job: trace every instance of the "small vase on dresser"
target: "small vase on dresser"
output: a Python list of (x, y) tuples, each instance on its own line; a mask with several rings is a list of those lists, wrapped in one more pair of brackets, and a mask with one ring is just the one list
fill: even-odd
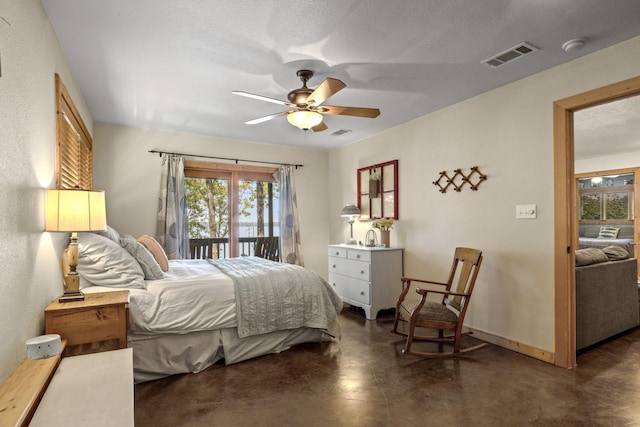
[(390, 247), (390, 231), (388, 230), (380, 230), (381, 238), (381, 244), (385, 244), (383, 245), (388, 248)]

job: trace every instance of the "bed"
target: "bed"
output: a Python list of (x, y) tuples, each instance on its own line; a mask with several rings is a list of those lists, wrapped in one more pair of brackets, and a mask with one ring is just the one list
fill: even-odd
[[(580, 225), (579, 230), (579, 248), (583, 249), (592, 247), (602, 249), (609, 246), (618, 246), (623, 248), (628, 252), (631, 257), (635, 257), (634, 232), (633, 225), (622, 224), (624, 225), (600, 226), (602, 225)], [(610, 234), (606, 234), (607, 229), (614, 229), (613, 236)]]
[[(151, 248), (144, 245), (133, 245), (131, 236), (121, 237), (112, 229), (113, 237), (91, 233), (80, 233), (78, 270), (83, 293), (129, 289), (129, 322), (128, 345), (134, 352), (134, 381), (138, 383), (180, 373), (199, 372), (218, 362), (228, 365), (263, 355), (280, 352), (300, 343), (339, 340), (340, 330), (337, 317), (342, 307), (342, 301), (326, 282), (316, 274), (302, 267), (251, 257), (245, 257), (221, 260), (163, 260), (161, 255), (158, 263)], [(149, 271), (149, 263), (155, 272)]]

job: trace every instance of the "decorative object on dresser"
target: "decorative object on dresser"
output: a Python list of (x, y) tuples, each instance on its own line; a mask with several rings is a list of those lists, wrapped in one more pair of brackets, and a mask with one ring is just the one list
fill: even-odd
[(367, 220), (377, 218), (387, 217), (398, 219), (398, 160), (394, 160), (364, 167), (357, 169), (357, 192), (358, 198), (357, 205), (361, 212), (360, 216), (360, 220)]
[(352, 245), (357, 245), (357, 240), (353, 236), (353, 225), (356, 216), (360, 215), (360, 209), (356, 205), (352, 204), (346, 204), (342, 209), (341, 213), (341, 217), (348, 217), (349, 221), (348, 222), (350, 226), (350, 237), (347, 241), (347, 244)]
[(390, 247), (390, 231), (393, 227), (394, 220), (391, 218), (381, 218), (373, 221), (372, 227), (380, 230), (381, 238), (381, 244), (386, 247)]
[(106, 219), (105, 196), (103, 191), (74, 189), (52, 189), (48, 190), (46, 210), (46, 220), (45, 231), (71, 232), (71, 238), (69, 246), (64, 250), (62, 266), (64, 277), (64, 293), (60, 298), (60, 302), (84, 300), (84, 296), (80, 290), (80, 281), (76, 269), (78, 261), (78, 248), (77, 231), (106, 231)]
[[(459, 247), (455, 249), (455, 254), (447, 282), (441, 282), (403, 277), (402, 284), (403, 289), (397, 301), (393, 332), (407, 337), (402, 353), (428, 358), (449, 357), (481, 349), (489, 344), (482, 343), (469, 347), (461, 348), (461, 338), (472, 333), (462, 331), (465, 316), (475, 283), (482, 261), (482, 251), (476, 249)], [(432, 353), (412, 350), (413, 340), (422, 340), (453, 345), (453, 351)], [(415, 335), (415, 328), (434, 329), (438, 330), (438, 336)], [(442, 301), (432, 301), (427, 299), (429, 294), (441, 295)], [(419, 301), (407, 294), (415, 292), (420, 295)], [(453, 331), (454, 334), (444, 335), (444, 330)], [(433, 289), (432, 284), (443, 288)], [(428, 285), (429, 289), (424, 289), (424, 285)], [(400, 324), (405, 326), (399, 329)]]
[(45, 334), (59, 334), (67, 343), (66, 353), (70, 352), (72, 346), (114, 340), (118, 340), (118, 348), (127, 348), (128, 314), (129, 290), (87, 293), (83, 301), (61, 302), (55, 300), (49, 304), (45, 310)]
[(366, 318), (373, 321), (380, 310), (394, 307), (399, 293), (401, 291), (400, 280), (403, 274), (403, 248), (390, 248), (338, 245), (330, 245), (328, 249), (329, 253), (329, 283), (344, 302), (364, 309)]
[(365, 236), (365, 246), (368, 247), (376, 247), (378, 244), (378, 240), (376, 232), (372, 229), (368, 230)]

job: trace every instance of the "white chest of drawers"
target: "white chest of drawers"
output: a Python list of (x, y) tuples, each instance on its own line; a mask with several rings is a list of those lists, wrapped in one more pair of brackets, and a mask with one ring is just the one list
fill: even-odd
[(342, 245), (329, 245), (329, 282), (341, 299), (351, 305), (363, 308), (367, 319), (375, 319), (379, 310), (393, 308), (401, 291), (401, 278), (403, 274), (403, 248), (372, 248), (360, 246)]

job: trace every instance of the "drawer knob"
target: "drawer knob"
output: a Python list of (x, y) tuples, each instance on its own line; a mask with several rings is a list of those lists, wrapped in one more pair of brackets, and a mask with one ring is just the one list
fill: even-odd
[(364, 274), (365, 273), (364, 270), (361, 270), (361, 274)]
[(336, 265), (335, 264), (331, 267), (336, 268)]
[(360, 258), (361, 257), (359, 253), (358, 255), (357, 253), (356, 258)]
[(363, 290), (362, 292), (361, 290), (360, 295), (364, 296), (365, 294)]
[(335, 287), (336, 285), (335, 281), (334, 283), (331, 284)]
[(335, 255), (339, 255), (339, 252), (336, 252)]

